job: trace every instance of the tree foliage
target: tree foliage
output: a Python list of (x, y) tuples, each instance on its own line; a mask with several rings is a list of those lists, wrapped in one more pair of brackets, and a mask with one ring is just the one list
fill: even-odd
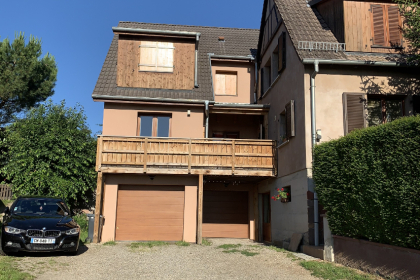
[(12, 184), (14, 195), (48, 195), (62, 197), (72, 206), (79, 209), (93, 204), (93, 195), (96, 188), (96, 174), (95, 170), (96, 150), (96, 140), (91, 136), (91, 132), (85, 124), (86, 120), (83, 109), (78, 106), (74, 108), (66, 108), (63, 100), (60, 105), (54, 105), (50, 100), (46, 103), (27, 112), (25, 118), (17, 120), (6, 128), (6, 136), (0, 144), (0, 148), (5, 148), (6, 152), (3, 156), (5, 164), (1, 171)]
[(376, 242), (411, 248), (420, 249), (420, 116), (401, 118), (390, 123), (355, 131), (342, 138), (324, 143), (315, 147), (314, 154), (313, 175), (319, 199), (327, 213), (329, 224), (332, 232), (337, 235), (368, 240)]
[(414, 55), (414, 59), (418, 62), (420, 61), (420, 57), (419, 53), (420, 49), (420, 3), (416, 0), (394, 0), (399, 6), (401, 15), (405, 18), (404, 19), (403, 36), (408, 40), (411, 48), (410, 52)]
[(25, 38), (24, 34), (20, 33), (11, 44), (7, 38), (0, 43), (0, 125), (8, 124), (15, 116), (22, 111), (30, 108), (45, 100), (54, 93), (53, 89), (55, 85), (57, 73), (57, 69), (54, 57), (47, 53), (42, 59), (41, 40), (31, 36), (27, 44), (25, 42)]

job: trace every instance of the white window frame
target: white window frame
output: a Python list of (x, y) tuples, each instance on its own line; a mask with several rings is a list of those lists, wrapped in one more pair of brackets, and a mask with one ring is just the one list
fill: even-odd
[[(158, 46), (160, 45), (158, 44), (162, 42), (155, 41), (153, 42), (148, 42), (152, 44), (148, 44), (150, 45), (143, 44), (145, 45), (141, 44), (139, 46), (140, 49), (143, 48), (151, 48), (156, 49), (154, 53), (154, 64), (145, 64), (139, 63), (138, 66), (139, 68), (139, 72), (157, 72), (168, 73), (172, 73), (174, 68), (173, 61), (173, 57), (172, 60), (172, 66), (160, 65), (158, 65), (158, 57), (159, 49), (170, 49), (174, 50), (175, 48), (171, 42), (172, 46)], [(140, 70), (141, 65), (142, 66), (149, 67), (154, 67), (154, 70)], [(160, 68), (170, 68), (173, 70), (171, 71), (161, 71), (157, 70)], [(141, 50), (140, 51), (139, 62), (141, 62)]]

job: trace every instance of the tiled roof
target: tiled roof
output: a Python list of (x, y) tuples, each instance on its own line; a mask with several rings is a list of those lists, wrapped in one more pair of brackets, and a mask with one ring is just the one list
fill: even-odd
[(298, 49), (298, 45), (299, 41), (329, 42), (338, 43), (338, 41), (316, 8), (308, 6), (306, 0), (274, 0), (295, 48), (300, 59), (324, 59), (347, 60), (380, 61), (396, 61), (403, 62), (405, 61), (403, 57), (390, 54), (382, 54), (378, 55), (369, 53), (359, 53), (355, 54), (348, 52), (343, 52), (312, 50), (313, 51)]
[[(104, 63), (92, 95), (94, 97), (97, 95), (119, 97), (147, 97), (158, 98), (181, 99), (206, 100), (214, 101), (211, 84), (211, 77), (208, 53), (213, 53), (216, 55), (246, 56), (251, 54), (255, 56), (256, 52), (259, 30), (257, 29), (245, 29), (212, 27), (176, 25), (128, 22), (120, 22), (118, 27), (147, 29), (176, 31), (201, 32), (198, 51), (198, 83), (199, 87), (191, 90), (172, 90), (154, 89), (132, 88), (117, 87), (116, 83), (117, 69), (118, 35), (114, 35), (114, 37)], [(219, 35), (225, 38), (225, 42), (218, 42)]]

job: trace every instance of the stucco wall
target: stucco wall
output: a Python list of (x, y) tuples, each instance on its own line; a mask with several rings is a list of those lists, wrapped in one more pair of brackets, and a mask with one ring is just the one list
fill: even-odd
[[(171, 114), (171, 137), (188, 138), (204, 138), (204, 106), (172, 106), (145, 104), (138, 104), (116, 103), (107, 102), (104, 106), (103, 129), (102, 135), (119, 136), (137, 136), (138, 130), (138, 114)], [(190, 110), (190, 116), (186, 113)]]
[(254, 63), (244, 62), (229, 62), (217, 61), (213, 60), (212, 64), (213, 86), (215, 82), (215, 77), (216, 71), (232, 71), (237, 72), (237, 96), (231, 96), (215, 95), (215, 102), (234, 103), (254, 103), (253, 90), (255, 72)]
[[(320, 142), (336, 139), (344, 135), (344, 118), (343, 93), (347, 92), (373, 94), (402, 94), (407, 95), (405, 102), (405, 111), (406, 115), (412, 115), (413, 111), (411, 90), (413, 79), (419, 76), (413, 69), (409, 69), (390, 67), (348, 67), (344, 66), (338, 67), (334, 67), (326, 65), (319, 65), (320, 72), (316, 75), (315, 82), (316, 89), (315, 94), (316, 120), (316, 128), (322, 130), (322, 138)], [(306, 132), (306, 166), (311, 169), (311, 121), (310, 98), (310, 76), (313, 71), (313, 66), (307, 66), (305, 73), (305, 112), (306, 118), (305, 122)]]
[(279, 194), (275, 189), (290, 186), (291, 192), (291, 202), (285, 203), (271, 200), (271, 230), (272, 242), (275, 244), (291, 237), (293, 233), (300, 233), (304, 234), (304, 243), (308, 243), (308, 216), (307, 198), (308, 184), (308, 175), (306, 169), (280, 178), (266, 180), (259, 184), (258, 193), (265, 193), (270, 192), (270, 197)]
[[(295, 122), (296, 136), (291, 138), (289, 143), (284, 145), (281, 149), (278, 149), (278, 178), (296, 172), (305, 168), (306, 155), (303, 151), (305, 147), (305, 119), (304, 110), (305, 106), (304, 95), (304, 67), (301, 63), (292, 44), (289, 36), (286, 37), (286, 68), (267, 91), (263, 97), (261, 103), (265, 104), (270, 103), (270, 109), (268, 119), (268, 131), (269, 139), (278, 140), (279, 120), (280, 113), (285, 109), (285, 105), (293, 99), (295, 102)], [(278, 38), (285, 29), (283, 24), (275, 36), (262, 59), (262, 66), (270, 59), (270, 55), (277, 46)]]
[(121, 175), (105, 174), (105, 190), (103, 210), (104, 209), (103, 214), (105, 218), (105, 223), (102, 230), (101, 242), (113, 241), (115, 238), (116, 212), (117, 208), (118, 190), (118, 185), (145, 185), (149, 186), (160, 185), (168, 186), (175, 185), (181, 185), (185, 186), (184, 222), (184, 241), (189, 242), (196, 242), (197, 202), (197, 198), (198, 176), (178, 176), (156, 175), (152, 181), (149, 176), (143, 175)]

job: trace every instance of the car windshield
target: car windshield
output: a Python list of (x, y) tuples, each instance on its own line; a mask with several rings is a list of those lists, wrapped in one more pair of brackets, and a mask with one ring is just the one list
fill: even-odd
[(65, 212), (69, 212), (67, 207), (62, 200), (58, 199), (38, 198), (23, 198), (17, 200), (12, 207), (11, 212), (12, 214), (23, 215), (50, 215), (54, 216), (58, 215), (63, 216)]

